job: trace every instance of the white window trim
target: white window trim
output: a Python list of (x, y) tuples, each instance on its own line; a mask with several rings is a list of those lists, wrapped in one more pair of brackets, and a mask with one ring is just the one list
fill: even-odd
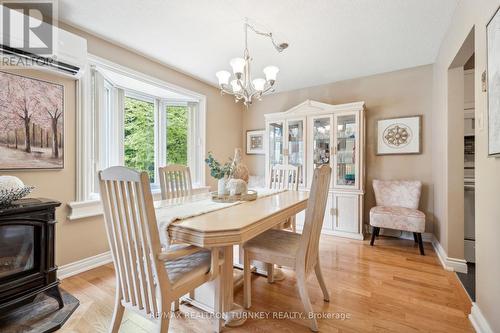
[[(76, 201), (68, 203), (70, 209), (69, 220), (74, 220), (94, 216), (102, 215), (102, 209), (98, 196), (91, 197), (91, 190), (94, 172), (89, 170), (95, 170), (94, 162), (96, 158), (94, 150), (94, 137), (88, 134), (93, 130), (96, 119), (92, 111), (92, 103), (96, 103), (92, 98), (92, 84), (91, 75), (86, 74), (77, 81), (76, 87), (77, 91), (76, 102), (76, 163)], [(207, 100), (205, 95), (178, 86), (128, 68), (88, 53), (88, 62), (85, 69), (85, 73), (90, 73), (91, 66), (97, 66), (109, 69), (119, 73), (177, 93), (191, 97), (198, 102), (198, 112), (197, 112), (199, 128), (197, 128), (199, 142), (190, 145), (193, 149), (197, 146), (200, 156), (194, 156), (193, 152), (189, 151), (188, 156), (195, 157), (192, 161), (196, 167), (192, 170), (199, 173), (195, 176), (199, 181), (193, 185), (196, 193), (208, 191), (204, 169), (204, 161), (202, 157), (206, 155), (206, 120)], [(159, 190), (153, 189), (154, 199), (159, 199)], [(177, 101), (171, 101), (167, 104), (175, 104)], [(165, 122), (162, 118), (161, 123)]]

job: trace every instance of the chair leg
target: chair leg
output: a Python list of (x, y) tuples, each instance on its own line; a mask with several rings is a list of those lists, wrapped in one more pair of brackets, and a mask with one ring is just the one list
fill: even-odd
[(322, 273), (320, 266), (319, 258), (318, 257), (318, 262), (316, 263), (315, 270), (316, 275), (324, 296), (324, 300), (325, 302), (329, 302), (329, 296), (324, 279)]
[(422, 237), (421, 233), (417, 233), (418, 242), (419, 246), (420, 254), (424, 256), (425, 256), (424, 250)]
[(180, 300), (178, 299), (176, 300), (172, 303), (172, 311), (176, 312), (179, 311), (180, 307)]
[(318, 332), (318, 325), (315, 316), (310, 316), (311, 315), (313, 314), (313, 310), (309, 297), (306, 285), (306, 277), (304, 273), (301, 273), (297, 272), (297, 284), (299, 291), (300, 296), (305, 310), (306, 316), (310, 317), (311, 325), (310, 329), (315, 332)]
[(377, 227), (373, 227), (371, 238), (370, 245), (373, 246), (375, 241), (376, 236), (378, 236), (379, 230), (381, 228)]
[(249, 255), (247, 251), (244, 251), (244, 303), (244, 307), (247, 309), (251, 307), (251, 277), (250, 260)]
[[(117, 291), (117, 293), (115, 299), (115, 304), (111, 322), (110, 331), (111, 333), (115, 333), (119, 332), (119, 330), (122, 320), (124, 312), (125, 309), (121, 303), (121, 292)], [(117, 288), (119, 289), (120, 287), (117, 283)]]
[(274, 283), (274, 264), (270, 263), (268, 263), (266, 264), (267, 272), (267, 279), (270, 284)]
[(413, 232), (414, 240), (415, 243), (418, 243), (418, 236), (416, 232)]
[(158, 332), (161, 333), (168, 333), (169, 328), (169, 324), (171, 312), (170, 310), (166, 312), (162, 312), (160, 315), (159, 324), (159, 328)]

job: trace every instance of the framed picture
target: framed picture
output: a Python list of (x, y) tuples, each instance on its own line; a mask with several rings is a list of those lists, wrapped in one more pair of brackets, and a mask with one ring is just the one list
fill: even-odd
[(417, 154), (421, 153), (421, 122), (422, 116), (410, 116), (412, 117), (407, 117), (387, 119), (379, 120), (377, 124), (377, 155), (406, 154)]
[(261, 155), (265, 154), (264, 146), (264, 142), (265, 130), (251, 130), (246, 132), (247, 135), (246, 140), (246, 154), (251, 155)]
[(500, 13), (498, 9), (488, 23), (486, 28), (487, 36), (487, 84), (488, 106), (488, 155), (491, 156), (500, 157)]
[(63, 116), (64, 100), (64, 87), (61, 85), (8, 73), (0, 72), (0, 169), (6, 170), (19, 169), (62, 169), (64, 165), (64, 120)]

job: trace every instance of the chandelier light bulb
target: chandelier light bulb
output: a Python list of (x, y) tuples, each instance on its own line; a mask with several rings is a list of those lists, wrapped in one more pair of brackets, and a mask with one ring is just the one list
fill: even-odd
[(235, 75), (244, 73), (245, 63), (245, 59), (241, 58), (233, 58), (230, 62), (233, 72)]
[(268, 66), (263, 69), (267, 81), (272, 82), (276, 81), (277, 75), (278, 71), (279, 73), (279, 68), (275, 66)]
[(241, 90), (241, 86), (239, 85), (237, 80), (232, 80), (231, 83), (232, 88), (233, 92), (239, 92)]
[(253, 80), (253, 86), (256, 91), (263, 91), (266, 83), (266, 80), (261, 78), (258, 78)]
[(218, 71), (215, 76), (219, 79), (218, 80), (220, 86), (229, 84), (229, 79), (231, 75), (231, 73), (227, 71), (223, 70), (222, 71)]

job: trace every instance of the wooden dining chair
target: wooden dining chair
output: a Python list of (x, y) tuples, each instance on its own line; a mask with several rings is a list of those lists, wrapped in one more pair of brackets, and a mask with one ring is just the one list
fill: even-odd
[[(314, 270), (324, 296), (324, 301), (329, 302), (329, 297), (320, 267), (319, 254), (319, 240), (323, 222), (328, 195), (332, 167), (324, 165), (315, 169), (307, 207), (305, 214), (305, 222), (302, 234), (293, 233), (282, 230), (271, 229), (243, 244), (244, 254), (244, 308), (251, 308), (251, 273), (250, 264), (253, 259), (265, 262), (269, 265), (275, 264), (292, 268), (296, 271), (298, 289), (306, 313), (313, 313), (306, 285), (307, 276)], [(318, 326), (315, 318), (311, 315), (311, 331), (318, 331)]]
[(174, 164), (159, 168), (159, 174), (162, 200), (182, 197), (187, 196), (192, 194), (192, 185), (190, 169), (188, 166), (182, 165)]
[[(283, 165), (277, 164), (271, 168), (269, 184), (269, 189), (283, 190), (285, 189), (297, 191), (299, 187), (300, 169), (299, 167), (291, 165)], [(290, 228), (294, 232), (296, 232), (296, 222), (295, 215), (279, 225), (280, 228), (285, 229)]]
[[(118, 333), (125, 308), (135, 311), (150, 319), (155, 319), (159, 324), (158, 332), (163, 333), (168, 331), (172, 303), (195, 288), (210, 280), (216, 280), (215, 313), (221, 313), (221, 285), (220, 276), (221, 262), (218, 249), (214, 247), (211, 251), (193, 246), (172, 246), (166, 251), (162, 251), (148, 174), (123, 167), (116, 166), (99, 172), (100, 193), (103, 206), (107, 232), (116, 274), (115, 304), (110, 331)], [(215, 332), (221, 331), (221, 322), (216, 315)]]

